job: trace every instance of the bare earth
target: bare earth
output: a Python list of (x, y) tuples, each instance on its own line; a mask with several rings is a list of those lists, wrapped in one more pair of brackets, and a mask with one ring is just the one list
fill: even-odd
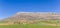
[[(44, 24), (47, 25), (52, 26), (56, 26), (56, 24)], [(12, 24), (6, 24), (8, 23), (4, 24), (1, 23), (0, 26), (3, 25), (14, 25)], [(57, 26), (60, 26), (60, 24), (57, 24)]]
[(11, 24), (6, 24), (8, 23), (3, 24), (1, 23), (0, 25), (13, 25)]

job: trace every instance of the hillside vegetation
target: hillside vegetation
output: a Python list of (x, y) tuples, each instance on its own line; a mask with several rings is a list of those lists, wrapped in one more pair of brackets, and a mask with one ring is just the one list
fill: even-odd
[(0, 28), (60, 28), (60, 14), (53, 12), (20, 12), (16, 13), (16, 14), (4, 19), (1, 21), (0, 22)]

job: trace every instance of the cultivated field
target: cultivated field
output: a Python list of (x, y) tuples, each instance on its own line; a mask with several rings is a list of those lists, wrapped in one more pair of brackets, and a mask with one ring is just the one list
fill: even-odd
[(57, 26), (51, 26), (47, 25), (35, 24), (27, 25), (29, 24), (23, 25), (25, 24), (18, 24), (20, 25), (16, 24), (14, 25), (0, 25), (0, 28), (60, 28), (59, 26), (55, 27)]
[(60, 28), (60, 20), (49, 20), (47, 21), (40, 21), (40, 23), (36, 24), (26, 24), (28, 23), (24, 24), (12, 24), (4, 23), (0, 23), (0, 28)]

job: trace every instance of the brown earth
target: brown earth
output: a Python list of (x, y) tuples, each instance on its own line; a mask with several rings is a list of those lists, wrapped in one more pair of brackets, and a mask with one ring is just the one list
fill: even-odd
[(4, 23), (6, 24), (1, 23), (0, 25), (13, 25), (11, 24)]

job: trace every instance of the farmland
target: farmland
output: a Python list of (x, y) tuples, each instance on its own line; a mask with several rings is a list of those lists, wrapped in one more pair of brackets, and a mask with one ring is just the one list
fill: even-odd
[(20, 25), (17, 24), (13, 25), (5, 25), (7, 26), (4, 25), (0, 26), (0, 28), (60, 28), (58, 25), (58, 27), (54, 26), (49, 26), (37, 24), (30, 24), (32, 25), (25, 24), (27, 25), (22, 24)]
[[(6, 23), (0, 23), (0, 24), (3, 24), (3, 25), (0, 25), (0, 28), (60, 28), (60, 22), (56, 22), (60, 20), (49, 20), (49, 21), (44, 21), (44, 22), (43, 21), (40, 21), (40, 23), (37, 24), (6, 24)], [(57, 27), (56, 24), (57, 24)], [(5, 24), (5, 25), (4, 24)]]

